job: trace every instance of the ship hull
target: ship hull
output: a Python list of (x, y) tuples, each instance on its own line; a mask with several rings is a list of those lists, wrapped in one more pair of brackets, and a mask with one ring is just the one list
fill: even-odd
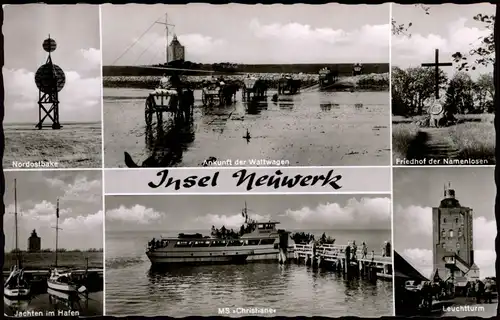
[(270, 246), (269, 248), (252, 248), (244, 249), (240, 247), (229, 250), (226, 247), (225, 250), (205, 250), (201, 251), (188, 250), (184, 251), (164, 250), (161, 249), (146, 253), (152, 264), (230, 264), (247, 262), (268, 261), (278, 261), (279, 250), (274, 248), (274, 246)]
[(4, 288), (4, 297), (8, 298), (12, 300), (19, 300), (26, 299), (28, 298), (30, 294), (30, 290), (26, 288), (15, 288), (11, 289), (7, 288)]
[(48, 288), (62, 292), (68, 292), (66, 293), (76, 292), (77, 290), (76, 285), (63, 283), (57, 281), (52, 279), (48, 279), (47, 282)]

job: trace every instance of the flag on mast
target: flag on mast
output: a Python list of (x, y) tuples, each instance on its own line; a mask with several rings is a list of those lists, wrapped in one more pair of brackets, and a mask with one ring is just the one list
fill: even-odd
[(59, 199), (57, 199), (56, 215), (57, 218), (59, 218)]

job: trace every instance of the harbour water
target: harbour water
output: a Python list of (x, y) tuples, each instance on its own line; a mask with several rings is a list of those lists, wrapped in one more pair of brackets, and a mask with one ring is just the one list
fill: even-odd
[(21, 300), (15, 301), (4, 297), (4, 314), (8, 316), (17, 316), (21, 315), (38, 316), (67, 316), (71, 315), (88, 316), (97, 316), (103, 314), (103, 291), (88, 294), (88, 298), (80, 294), (78, 301), (74, 299), (68, 300), (67, 296), (63, 293), (55, 292), (47, 293), (47, 292), (34, 295), (30, 300)]
[[(272, 102), (271, 97), (275, 92), (268, 92), (268, 101), (249, 104), (241, 101), (241, 91), (237, 93), (236, 103), (222, 107), (208, 107), (202, 105), (200, 90), (195, 91), (195, 104), (193, 125), (178, 130), (167, 137), (153, 139), (151, 130), (146, 130), (145, 119), (145, 100), (151, 90), (120, 88), (104, 88), (104, 117), (105, 167), (125, 167), (124, 152), (128, 152), (139, 165), (154, 153), (162, 153), (164, 157), (169, 157), (168, 166), (198, 166), (211, 157), (215, 157), (219, 160), (248, 160), (255, 159), (284, 160), (289, 165), (297, 166), (342, 165), (388, 165), (390, 161), (389, 112), (389, 92), (321, 92), (317, 90), (306, 90), (294, 96), (282, 96), (278, 102)], [(243, 139), (248, 134), (252, 138)]]
[[(280, 265), (276, 262), (270, 263), (251, 263), (239, 265), (193, 266), (160, 272), (150, 270), (150, 263), (145, 254), (146, 243), (153, 237), (166, 236), (176, 236), (177, 232), (162, 232), (106, 231), (106, 315), (142, 315), (146, 316), (165, 315), (178, 317), (194, 315), (217, 316), (219, 308), (274, 308), (277, 316), (346, 316), (373, 317), (393, 315), (393, 295), (392, 282), (379, 280), (375, 284), (361, 279), (348, 279), (336, 273), (294, 264)], [(366, 242), (369, 250), (381, 250), (383, 242), (390, 239), (391, 235), (390, 231), (308, 231), (319, 237), (323, 232), (336, 239), (337, 244), (346, 244), (350, 240), (355, 240), (360, 243)], [(201, 232), (193, 230), (185, 233)]]

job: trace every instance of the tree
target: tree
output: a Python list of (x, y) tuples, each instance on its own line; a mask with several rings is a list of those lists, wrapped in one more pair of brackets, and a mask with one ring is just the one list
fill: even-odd
[[(394, 67), (391, 74), (392, 97), (392, 111), (394, 115), (409, 116), (423, 114), (423, 110), (426, 103), (435, 93), (435, 82), (434, 69), (420, 67), (416, 68), (409, 68), (405, 70), (397, 67)], [(439, 77), (439, 88), (444, 89), (447, 81), (447, 77), (444, 71), (440, 70)]]
[(446, 93), (446, 98), (444, 108), (452, 114), (461, 113), (459, 114), (469, 113), (474, 111), (474, 99), (475, 89), (474, 91), (475, 84), (467, 73), (462, 72), (458, 72), (450, 81)]
[(493, 112), (493, 101), (495, 93), (495, 89), (494, 85), (493, 74), (489, 73), (490, 74), (481, 74), (476, 81), (474, 89), (475, 93), (475, 100), (477, 103), (476, 110), (481, 113), (487, 112), (489, 113)]

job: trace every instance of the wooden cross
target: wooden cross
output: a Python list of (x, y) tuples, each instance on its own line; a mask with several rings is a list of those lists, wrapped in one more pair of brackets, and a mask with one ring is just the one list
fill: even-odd
[(421, 66), (424, 67), (434, 67), (435, 69), (435, 95), (436, 99), (439, 99), (439, 67), (442, 66), (450, 66), (454, 65), (450, 62), (439, 62), (439, 49), (435, 49), (435, 62), (433, 63), (422, 63)]

